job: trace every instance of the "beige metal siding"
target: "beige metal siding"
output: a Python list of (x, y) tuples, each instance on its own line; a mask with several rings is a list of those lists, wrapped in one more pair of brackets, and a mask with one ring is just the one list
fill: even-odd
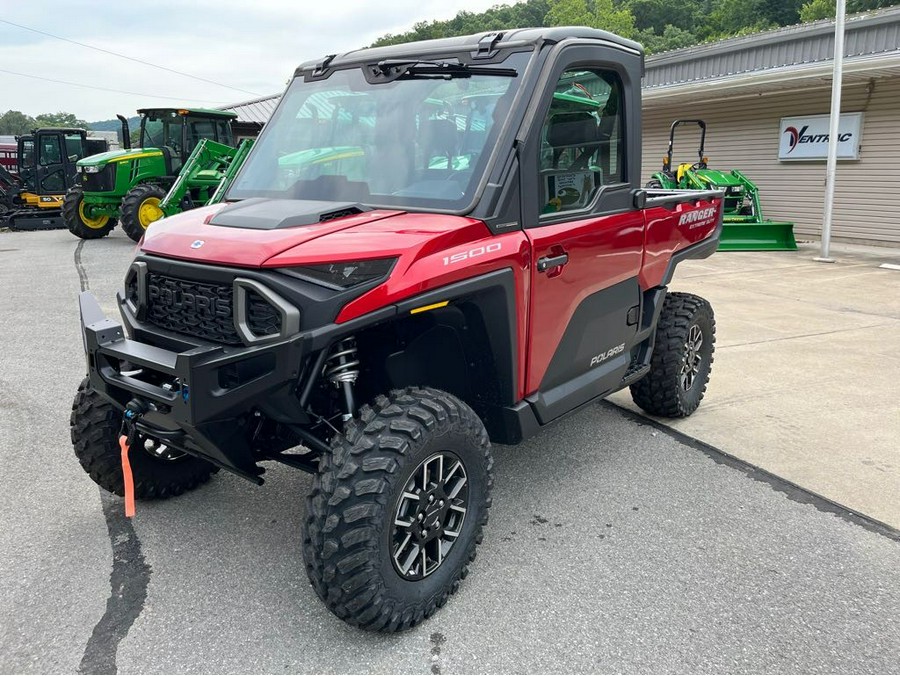
[[(779, 127), (781, 117), (828, 114), (830, 106), (830, 84), (823, 83), (817, 88), (799, 85), (796, 92), (763, 94), (712, 102), (698, 101), (674, 105), (659, 101), (644, 104), (642, 173), (645, 183), (653, 172), (658, 171), (667, 145), (669, 125), (676, 118), (703, 118), (708, 124), (706, 151), (711, 167), (719, 169), (739, 169), (759, 186), (764, 214), (769, 219), (795, 221), (795, 233), (802, 239), (818, 239), (821, 233), (824, 197), (825, 161), (783, 162), (778, 161)], [(837, 172), (833, 237), (885, 244), (900, 244), (900, 77), (875, 79), (870, 96), (864, 83), (845, 86), (842, 98), (842, 112), (865, 112), (859, 161), (839, 161)], [(697, 132), (682, 126), (676, 136), (674, 162), (696, 161)], [(710, 93), (714, 95), (716, 85), (710, 84)]]

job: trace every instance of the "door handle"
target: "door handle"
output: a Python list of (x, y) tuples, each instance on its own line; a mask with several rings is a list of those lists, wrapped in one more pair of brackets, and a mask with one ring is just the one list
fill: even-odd
[(568, 261), (568, 254), (563, 254), (559, 255), (539, 258), (537, 262), (537, 272), (544, 272), (550, 269), (566, 265)]

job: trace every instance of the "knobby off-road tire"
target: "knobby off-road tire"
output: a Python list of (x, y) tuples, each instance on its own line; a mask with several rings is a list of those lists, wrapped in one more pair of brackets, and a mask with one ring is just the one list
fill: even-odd
[(83, 189), (79, 186), (75, 186), (67, 191), (63, 201), (62, 212), (63, 219), (69, 231), (74, 235), (82, 239), (95, 239), (107, 236), (115, 227), (117, 223), (117, 219), (105, 216), (90, 219), (85, 212), (83, 202), (84, 198)]
[(146, 183), (135, 186), (124, 196), (120, 209), (120, 216), (122, 228), (130, 238), (136, 242), (140, 241), (149, 226), (161, 217), (158, 207), (159, 203), (166, 195), (166, 190), (156, 184)]
[[(122, 471), (120, 449), (118, 441), (122, 422), (122, 414), (92, 390), (86, 378), (79, 386), (74, 402), (70, 422), (71, 437), (76, 456), (83, 468), (97, 484), (106, 490), (120, 496), (124, 495), (124, 483)], [(218, 468), (193, 456), (183, 455), (174, 459), (166, 459), (155, 456), (143, 447), (144, 441), (140, 437), (130, 449), (129, 458), (134, 480), (135, 498), (140, 499), (163, 499), (179, 495), (206, 482)]]
[(665, 299), (658, 323), (649, 373), (630, 387), (633, 400), (640, 408), (653, 415), (668, 417), (686, 417), (695, 411), (703, 398), (709, 378), (713, 357), (715, 338), (715, 322), (713, 310), (709, 302), (698, 296), (685, 293), (668, 293)]
[[(457, 589), (477, 551), (491, 504), (492, 462), (490, 443), (482, 422), (468, 406), (448, 393), (428, 388), (409, 388), (378, 397), (345, 427), (344, 434), (333, 439), (331, 453), (323, 456), (307, 504), (307, 515), (303, 533), (303, 551), (307, 572), (315, 591), (333, 613), (350, 624), (372, 631), (393, 632), (411, 628), (433, 614)], [(418, 511), (417, 504), (431, 505), (425, 491), (419, 491), (420, 502), (409, 499), (410, 492), (418, 490), (420, 479), (439, 477), (449, 487), (453, 470), (456, 484), (465, 475), (464, 487), (457, 492), (437, 493), (440, 499), (466, 492), (464, 519), (453, 526), (459, 533), (436, 568), (419, 579), (414, 579), (420, 572), (414, 563), (405, 576), (400, 570), (415, 543), (398, 552), (398, 538), (403, 539), (403, 529), (396, 526), (399, 510)], [(439, 516), (436, 525), (442, 536), (425, 545), (426, 549), (442, 539), (454, 517)], [(425, 528), (434, 524), (434, 513), (424, 516)], [(436, 457), (448, 460), (439, 473)], [(464, 474), (455, 465), (456, 460), (462, 461)], [(394, 561), (395, 552), (402, 554), (398, 563)], [(430, 564), (426, 553), (424, 569)], [(414, 513), (409, 523), (417, 523)]]

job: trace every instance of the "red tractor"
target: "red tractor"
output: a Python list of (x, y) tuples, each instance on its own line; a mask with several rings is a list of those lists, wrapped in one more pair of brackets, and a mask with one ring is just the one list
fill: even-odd
[(722, 228), (721, 192), (648, 190), (640, 187), (642, 47), (595, 28), (520, 29), (358, 51), (301, 65), (222, 203), (166, 218), (148, 229), (118, 297), (121, 321), (108, 320), (88, 292), (79, 299), (89, 374), (76, 395), (71, 422), (74, 449), (84, 468), (100, 486), (130, 500), (166, 498), (196, 487), (221, 468), (261, 485), (267, 460), (314, 473), (301, 540), (307, 571), (315, 591), (338, 617), (368, 630), (394, 631), (412, 627), (435, 612), (456, 591), (481, 540), (491, 501), (491, 443), (518, 444), (583, 406), (628, 386), (640, 407), (655, 415), (687, 416), (704, 396), (712, 362), (715, 327), (712, 308), (703, 298), (666, 289), (679, 262), (713, 254)]

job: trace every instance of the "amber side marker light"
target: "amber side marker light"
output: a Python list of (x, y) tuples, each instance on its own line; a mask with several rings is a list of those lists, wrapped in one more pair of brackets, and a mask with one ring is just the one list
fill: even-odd
[(444, 301), (420, 307), (410, 310), (410, 314), (416, 314), (444, 307), (448, 305), (449, 301)]

